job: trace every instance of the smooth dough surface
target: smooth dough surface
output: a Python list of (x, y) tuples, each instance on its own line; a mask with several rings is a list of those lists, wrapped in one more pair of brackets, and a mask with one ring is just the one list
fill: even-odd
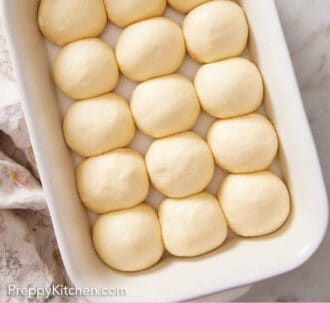
[(200, 107), (197, 95), (193, 84), (190, 80), (179, 74), (172, 74), (174, 75), (164, 76), (159, 78), (155, 78), (139, 84), (133, 93), (131, 101), (131, 107), (133, 115), (138, 127), (145, 133), (155, 138), (159, 138), (189, 130), (193, 127), (200, 113)]
[(116, 46), (116, 55), (121, 70), (126, 77), (135, 81), (142, 81), (175, 72), (179, 67), (184, 59), (185, 51), (185, 46), (183, 34), (181, 29), (175, 22), (163, 17), (157, 17), (133, 24), (126, 28), (121, 34)]
[(166, 7), (166, 0), (109, 0), (105, 0), (105, 4), (107, 9), (108, 16), (110, 21), (115, 24), (121, 27), (125, 27), (133, 23), (149, 18), (153, 17), (162, 16), (163, 13)]
[(66, 142), (71, 149), (81, 156), (86, 157), (94, 156), (114, 149), (123, 147), (129, 144), (135, 134), (135, 127), (129, 106), (125, 99), (118, 95), (112, 93), (89, 99), (75, 102), (69, 109), (65, 115), (63, 129)]
[(290, 211), (290, 198), (288, 190), (286, 186), (280, 178), (268, 171), (249, 174), (232, 174), (226, 177), (219, 191), (219, 200), (229, 226), (236, 234), (247, 237), (255, 237), (265, 235), (273, 232), (280, 228), (288, 218)]
[(180, 199), (167, 199), (162, 202), (159, 209), (159, 214), (162, 230), (164, 244), (167, 251), (175, 256), (188, 257), (197, 256), (208, 252), (216, 248), (222, 244), (227, 235), (227, 223), (217, 200), (213, 195), (203, 192), (203, 193)]
[(160, 139), (153, 142), (146, 155), (146, 165), (153, 185), (162, 193), (169, 197), (177, 198), (178, 197), (184, 197), (201, 192), (208, 184), (212, 179), (214, 172), (214, 161), (210, 150), (206, 142), (196, 134), (192, 132), (186, 132)]
[(61, 46), (74, 41), (86, 38), (96, 37), (101, 34), (105, 27), (107, 22), (107, 16), (103, 0), (41, 0), (38, 15), (38, 19), (39, 27), (44, 36), (50, 41), (60, 46)]
[(233, 173), (246, 173), (264, 170), (268, 167), (275, 158), (278, 148), (278, 141), (276, 132), (271, 122), (264, 116), (256, 113), (234, 118), (219, 120), (212, 125), (208, 132), (207, 140), (217, 163), (219, 167)]
[(138, 153), (129, 149), (116, 149), (116, 150), (94, 157), (82, 161), (77, 170), (77, 184), (80, 197), (85, 206), (89, 209), (97, 213), (105, 213), (126, 208), (132, 207), (142, 202), (147, 196), (149, 189), (149, 181), (143, 157)]
[(110, 92), (116, 86), (119, 76), (119, 72), (118, 67), (113, 50), (109, 45), (100, 39), (96, 38), (91, 38), (78, 41), (69, 44), (62, 49), (55, 60), (54, 69), (54, 76), (57, 86), (68, 96), (74, 99), (84, 99), (98, 96)]
[(192, 58), (201, 63), (209, 63), (240, 55), (246, 47), (248, 38), (248, 25), (242, 8), (236, 2), (225, 0), (218, 0), (209, 2), (198, 7), (191, 11), (186, 17), (183, 24), (183, 30), (188, 52)]
[(211, 115), (218, 118), (228, 118), (247, 114), (255, 111), (261, 105), (263, 98), (263, 82), (260, 74), (256, 66), (248, 60), (243, 58), (234, 58), (226, 60), (212, 63), (201, 66), (195, 77), (195, 86), (203, 109)]
[(133, 208), (114, 212), (103, 215), (98, 218), (93, 230), (93, 240), (95, 248), (99, 256), (106, 264), (115, 269), (122, 271), (138, 271), (146, 269), (157, 263), (161, 257), (164, 251), (159, 220), (156, 211), (146, 204), (141, 204)]
[(194, 8), (204, 3), (210, 1), (208, 0), (168, 0), (169, 5), (176, 10), (183, 13), (187, 13), (188, 12)]

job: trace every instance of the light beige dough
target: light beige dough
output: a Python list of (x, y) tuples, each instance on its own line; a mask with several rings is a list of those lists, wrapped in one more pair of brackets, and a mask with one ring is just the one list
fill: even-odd
[(169, 197), (177, 198), (178, 197), (184, 197), (201, 192), (208, 184), (212, 179), (214, 172), (214, 162), (212, 154), (206, 142), (196, 134), (192, 132), (186, 132), (160, 139), (153, 142), (146, 155), (146, 164), (152, 183), (160, 192)]
[(136, 207), (106, 214), (99, 217), (93, 229), (93, 240), (95, 249), (105, 264), (117, 270), (124, 271), (140, 271), (149, 268), (158, 262), (164, 251), (159, 220), (156, 211), (146, 204), (141, 204)]
[(208, 252), (220, 246), (227, 236), (227, 223), (217, 200), (213, 195), (203, 192), (203, 193), (180, 199), (167, 199), (162, 202), (159, 209), (159, 214), (162, 230), (163, 239), (166, 250), (173, 255), (184, 257), (191, 257), (200, 255)]
[(105, 27), (107, 22), (107, 16), (103, 0), (41, 0), (39, 8), (38, 17), (39, 28), (45, 37), (50, 41), (60, 46), (63, 46), (71, 42), (87, 38), (96, 37), (101, 34)]
[(248, 24), (244, 12), (240, 6), (233, 1), (223, 0), (218, 0), (206, 3), (192, 10), (186, 17), (183, 24), (183, 30), (188, 52), (193, 59), (201, 63), (209, 63), (241, 55), (246, 47), (248, 38)]
[(138, 153), (129, 149), (116, 149), (116, 150), (94, 157), (82, 161), (77, 170), (77, 184), (80, 197), (84, 205), (89, 209), (97, 213), (105, 213), (135, 206), (145, 200), (149, 190), (149, 181), (143, 157)]
[(285, 222), (290, 214), (290, 198), (288, 190), (286, 186), (280, 178), (268, 171), (249, 174), (231, 174), (225, 178), (218, 194), (220, 204), (228, 222), (229, 227), (237, 234), (246, 237), (255, 237), (265, 235), (273, 232), (280, 228)]
[(135, 134), (135, 125), (130, 110), (129, 106), (125, 99), (118, 95), (112, 93), (101, 96), (76, 102), (71, 106), (65, 115), (63, 125), (63, 129), (66, 142), (71, 149), (81, 156), (86, 157), (95, 156), (114, 149), (127, 146), (133, 138)]
[(174, 9), (178, 11), (183, 13), (187, 13), (194, 8), (204, 3), (210, 1), (208, 0), (168, 0), (169, 5)]
[(275, 157), (278, 149), (278, 141), (276, 132), (271, 122), (265, 117), (259, 114), (255, 113), (247, 115), (229, 119), (218, 120), (212, 125), (208, 132), (207, 139), (209, 145), (215, 158), (217, 165), (223, 169), (233, 173), (246, 173), (264, 170), (271, 164)]
[(234, 58), (217, 62), (201, 66), (195, 77), (195, 86), (203, 109), (211, 115), (217, 118), (227, 118), (234, 117), (254, 112), (261, 104), (263, 100), (263, 84), (261, 76), (256, 66), (248, 60), (243, 58)]
[(153, 17), (162, 16), (166, 7), (166, 0), (109, 0), (105, 0), (105, 4), (107, 9), (108, 16), (110, 21), (115, 24), (121, 27), (125, 27), (133, 23), (146, 19)]
[(62, 91), (65, 94), (73, 99), (85, 99), (98, 96), (112, 91), (116, 85), (119, 77), (119, 73), (117, 64), (113, 50), (109, 45), (100, 39), (96, 38), (91, 38), (78, 41), (69, 44), (62, 49), (56, 58), (53, 71), (56, 84)]
[(173, 73), (178, 69), (184, 59), (185, 51), (185, 45), (182, 30), (176, 23), (164, 17), (157, 17), (133, 24), (126, 28), (121, 34), (116, 46), (116, 55), (122, 73), (128, 78), (135, 81), (142, 81), (161, 76)]
[(134, 118), (137, 125), (144, 133), (155, 138), (163, 137), (192, 129), (196, 122), (200, 112), (200, 107), (197, 95), (193, 84), (190, 80), (179, 74), (172, 74), (174, 75), (165, 76), (146, 81), (138, 85), (134, 91), (131, 100), (131, 107)]

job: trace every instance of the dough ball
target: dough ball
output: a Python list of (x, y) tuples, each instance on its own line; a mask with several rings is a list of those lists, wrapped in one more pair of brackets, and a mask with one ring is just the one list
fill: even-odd
[(290, 198), (288, 190), (286, 186), (279, 177), (268, 171), (249, 174), (233, 174), (226, 177), (219, 191), (219, 198), (221, 206), (230, 227), (236, 234), (247, 237), (252, 237), (265, 235), (273, 232), (280, 228), (288, 218), (290, 211)]
[(60, 46), (61, 46), (74, 41), (86, 38), (96, 37), (102, 33), (107, 23), (107, 16), (103, 0), (41, 0), (39, 8), (38, 19), (39, 27), (44, 36), (50, 41)]
[(208, 184), (212, 179), (214, 172), (214, 161), (210, 150), (206, 142), (196, 134), (192, 132), (186, 132), (175, 135), (154, 141), (147, 152), (146, 159), (147, 168), (153, 184), (159, 191), (169, 197), (177, 198), (178, 197), (184, 197), (201, 192)]
[(77, 185), (81, 200), (87, 208), (97, 213), (105, 213), (121, 209), (132, 207), (142, 202), (147, 196), (149, 189), (149, 181), (144, 161), (141, 155), (134, 151), (129, 149), (118, 149), (102, 155), (90, 158), (83, 161), (77, 169)]
[(169, 5), (176, 10), (180, 12), (185, 13), (189, 12), (189, 11), (205, 2), (210, 1), (208, 0), (168, 0)]
[(187, 257), (197, 256), (208, 252), (216, 248), (222, 244), (226, 237), (227, 233), (227, 223), (216, 198), (210, 194), (205, 192), (187, 198), (179, 199), (167, 199), (162, 202), (159, 209), (159, 214), (162, 230), (164, 244), (168, 252), (176, 256)]
[(226, 118), (238, 116), (254, 112), (261, 105), (263, 98), (263, 84), (261, 76), (256, 66), (251, 62), (243, 58), (235, 58), (204, 65), (200, 68), (195, 77), (195, 86), (201, 103), (204, 110), (214, 117), (221, 118)]
[(197, 95), (193, 83), (182, 75), (174, 74), (157, 78), (144, 82), (137, 86), (132, 96), (131, 103), (131, 107), (133, 115), (138, 127), (145, 133), (155, 138), (158, 138), (189, 130), (193, 127), (200, 113), (200, 107)]
[(133, 208), (114, 212), (103, 215), (98, 218), (93, 230), (93, 240), (95, 249), (101, 259), (108, 265), (116, 270), (127, 271), (139, 271), (150, 267), (157, 263), (161, 257), (164, 251), (159, 220), (156, 211), (146, 204), (141, 204)]
[(247, 45), (248, 35), (248, 25), (242, 8), (236, 3), (232, 1), (222, 0), (208, 2), (198, 7), (191, 11), (186, 17), (183, 24), (183, 30), (189, 55), (195, 60), (201, 63), (208, 63), (217, 61), (232, 57), (238, 56), (243, 52)]
[(258, 171), (266, 169), (272, 162), (276, 155), (278, 148), (278, 142), (277, 135), (273, 126), (270, 121), (260, 114), (251, 114), (230, 119), (219, 120), (214, 123), (209, 130), (207, 140), (215, 158), (217, 164), (223, 169), (233, 173), (245, 173)]
[(114, 53), (110, 46), (98, 38), (91, 38), (78, 41), (71, 43), (64, 47), (57, 56), (54, 66), (54, 76), (57, 86), (68, 96), (74, 99), (84, 99), (98, 96), (110, 92), (116, 86), (119, 76), (118, 68)]
[(125, 27), (131, 24), (145, 19), (162, 15), (166, 7), (166, 0), (152, 0), (154, 1), (146, 0), (105, 0), (105, 4), (107, 9), (108, 16), (110, 21), (115, 24), (121, 27)]
[(116, 45), (116, 54), (120, 68), (124, 75), (130, 79), (136, 81), (142, 81), (175, 72), (181, 64), (185, 55), (185, 45), (182, 30), (175, 22), (163, 17), (159, 17), (146, 20), (129, 26), (123, 31)]
[(128, 105), (124, 98), (115, 94), (108, 94), (95, 98), (79, 101), (73, 104), (66, 113), (63, 125), (65, 139), (69, 147), (79, 155), (85, 157), (95, 156), (114, 149), (123, 147), (129, 144), (135, 134), (135, 125)]

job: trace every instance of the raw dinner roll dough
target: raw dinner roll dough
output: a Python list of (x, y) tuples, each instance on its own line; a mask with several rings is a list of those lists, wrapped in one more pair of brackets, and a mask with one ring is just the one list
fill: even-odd
[(115, 269), (123, 271), (139, 271), (150, 267), (158, 262), (164, 251), (159, 220), (156, 211), (146, 204), (142, 204), (133, 208), (110, 213), (100, 216), (95, 225), (93, 231), (93, 240), (95, 249), (100, 257), (106, 264)]
[(219, 198), (221, 206), (230, 227), (236, 234), (247, 237), (252, 237), (265, 235), (273, 232), (280, 228), (288, 218), (290, 211), (290, 199), (288, 190), (286, 186), (279, 177), (268, 171), (249, 174), (240, 174), (230, 175), (225, 178), (219, 192)]
[(159, 17), (146, 20), (129, 26), (123, 31), (116, 45), (116, 53), (118, 62), (121, 70), (125, 76), (132, 80), (141, 81), (168, 74), (175, 72), (181, 64), (184, 58), (185, 52), (185, 47), (183, 35), (181, 28), (175, 22), (163, 17)]
[(114, 53), (110, 46), (98, 38), (91, 38), (78, 41), (69, 44), (61, 50), (56, 59), (54, 66), (54, 76), (57, 86), (68, 96), (74, 99), (84, 99), (101, 95), (111, 91), (116, 86), (119, 76), (118, 68)]
[(235, 58), (204, 65), (200, 68), (195, 77), (195, 86), (203, 109), (211, 115), (218, 118), (226, 118), (238, 116), (254, 112), (261, 105), (263, 98), (263, 84), (261, 76), (256, 66), (251, 62), (243, 58)]
[(208, 0), (168, 0), (169, 5), (174, 8), (174, 9), (183, 13), (187, 13), (188, 12), (194, 8), (205, 2), (210, 1)]
[(215, 158), (217, 164), (223, 169), (233, 173), (245, 173), (258, 171), (266, 169), (271, 163), (275, 157), (278, 149), (278, 142), (277, 135), (273, 126), (270, 121), (260, 114), (251, 114), (230, 119), (219, 120), (214, 123), (209, 130), (207, 139)]
[(239, 56), (246, 47), (248, 38), (248, 25), (242, 8), (236, 3), (232, 1), (222, 0), (208, 2), (198, 7), (191, 11), (186, 17), (183, 24), (183, 30), (188, 52), (192, 58), (201, 63), (209, 63), (232, 57)]
[(57, 45), (62, 46), (68, 43), (81, 39), (95, 37), (101, 34), (105, 27), (107, 22), (107, 16), (103, 0), (41, 0), (39, 9), (38, 20), (39, 26), (41, 31), (46, 38)]
[(166, 7), (166, 0), (109, 0), (105, 0), (105, 4), (107, 9), (108, 16), (110, 21), (115, 24), (121, 27), (126, 27), (126, 26), (141, 20), (162, 15)]
[(135, 125), (128, 105), (124, 98), (115, 94), (106, 94), (106, 95), (86, 100), (76, 102), (70, 107), (65, 116), (63, 127), (65, 139), (69, 147), (81, 156), (86, 157), (94, 156), (108, 151), (128, 145), (134, 136), (135, 132)]
[(214, 161), (210, 150), (206, 142), (196, 134), (192, 132), (183, 133), (160, 139), (153, 142), (148, 151), (146, 157), (147, 168), (152, 182), (157, 189), (168, 197), (185, 197), (202, 191), (212, 179), (214, 172)]
[(179, 199), (167, 199), (162, 202), (159, 209), (159, 214), (162, 230), (164, 244), (168, 252), (176, 256), (188, 257), (197, 256), (208, 252), (216, 248), (222, 244), (226, 237), (227, 233), (227, 226), (226, 221), (216, 198), (210, 194), (205, 192), (187, 198)]
[(118, 149), (102, 155), (90, 158), (83, 161), (77, 169), (77, 185), (81, 200), (87, 208), (97, 213), (104, 213), (121, 209), (132, 207), (142, 202), (147, 196), (149, 189), (149, 181), (144, 161), (141, 155), (134, 151), (129, 149)]
[(193, 127), (200, 113), (200, 107), (193, 83), (183, 76), (178, 74), (156, 78), (145, 82), (138, 85), (133, 94), (131, 101), (131, 107), (135, 121), (140, 129), (145, 133), (155, 138), (158, 138), (189, 130)]

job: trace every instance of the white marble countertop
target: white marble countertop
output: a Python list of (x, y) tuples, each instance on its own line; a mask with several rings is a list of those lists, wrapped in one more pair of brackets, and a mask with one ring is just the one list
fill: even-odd
[[(330, 0), (276, 0), (280, 16), (292, 58), (303, 99), (318, 151), (328, 191), (330, 193), (330, 104), (329, 100), (330, 92)], [(255, 284), (250, 290), (238, 300), (244, 302), (298, 301), (330, 301), (330, 228), (321, 246), (314, 256), (302, 266), (296, 270), (280, 276)], [(219, 301), (219, 296), (205, 297), (202, 301)]]

